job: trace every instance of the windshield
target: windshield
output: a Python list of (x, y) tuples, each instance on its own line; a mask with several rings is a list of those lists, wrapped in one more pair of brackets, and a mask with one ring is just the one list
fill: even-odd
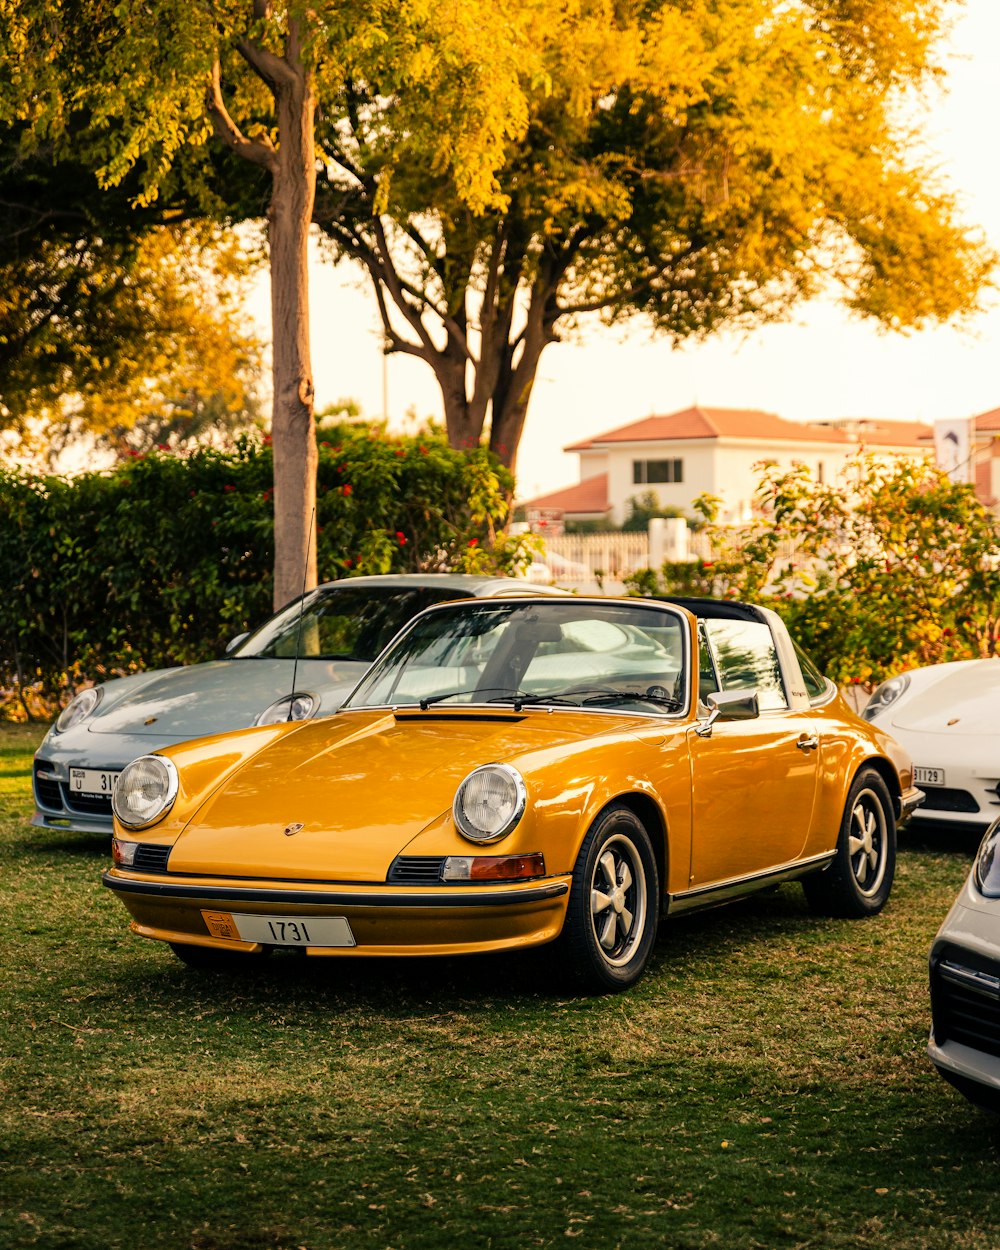
[(407, 622), (426, 607), (443, 600), (463, 597), (467, 592), (459, 589), (419, 586), (401, 587), (348, 584), (317, 589), (272, 617), (243, 643), (232, 658), (293, 658), (358, 661), (370, 664)]
[(598, 709), (621, 708), (655, 715), (686, 709), (688, 684), (687, 631), (683, 617), (664, 607), (559, 600), (555, 602), (478, 602), (440, 609), (415, 622), (365, 678), (345, 707), (504, 703), (520, 707), (533, 702)]

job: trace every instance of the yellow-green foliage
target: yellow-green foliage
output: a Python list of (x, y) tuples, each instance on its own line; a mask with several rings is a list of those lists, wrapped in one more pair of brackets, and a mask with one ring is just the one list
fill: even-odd
[[(664, 567), (662, 578), (648, 572), (632, 580), (637, 591), (720, 595), (770, 604), (784, 616), (793, 634), (833, 680), (871, 685), (914, 666), (1000, 654), (1000, 534), (995, 516), (979, 502), (972, 487), (954, 482), (927, 461), (881, 458), (864, 452), (851, 461), (840, 483), (817, 484), (803, 464), (786, 471), (773, 464), (763, 464), (757, 493), (758, 517), (748, 528), (710, 524), (707, 531), (713, 550), (711, 560)], [(703, 499), (700, 508), (712, 518), (713, 500)]]

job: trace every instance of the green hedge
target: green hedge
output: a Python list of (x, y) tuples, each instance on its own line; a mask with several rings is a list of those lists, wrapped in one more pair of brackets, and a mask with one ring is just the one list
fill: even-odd
[[(61, 480), (0, 468), (0, 690), (6, 692), (8, 710), (23, 707), (29, 691), (43, 707), (85, 680), (101, 680), (114, 673), (200, 661), (218, 655), (230, 637), (264, 619), (271, 613), (273, 545), (272, 462), (268, 441), (244, 437), (232, 451), (201, 450), (187, 456), (158, 452), (130, 459), (114, 470)], [(526, 558), (517, 545), (493, 540), (493, 522), (504, 518), (512, 481), (483, 451), (455, 452), (436, 434), (394, 439), (363, 427), (342, 427), (321, 442), (317, 486), (317, 554), (320, 580), (372, 572), (399, 572), (441, 567), (501, 571)]]

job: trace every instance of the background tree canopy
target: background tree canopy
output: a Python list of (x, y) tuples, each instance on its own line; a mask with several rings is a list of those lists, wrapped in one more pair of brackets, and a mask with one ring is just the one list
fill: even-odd
[(901, 331), (973, 311), (993, 258), (958, 218), (953, 200), (920, 162), (918, 136), (900, 119), (913, 113), (913, 92), (939, 76), (932, 54), (950, 5), (943, 0), (814, 0), (779, 6), (768, 0), (665, 0), (636, 7), (594, 0), (568, 6), (539, 0), (530, 6), (537, 69), (524, 77), (529, 124), (507, 148), (497, 175), (500, 194), (478, 214), (460, 201), (445, 170), (422, 158), (405, 129), (405, 88), (392, 93), (349, 64), (340, 96), (327, 108), (318, 141), (330, 161), (317, 193), (317, 217), (338, 255), (352, 256), (365, 266), (373, 282), (391, 350), (425, 359), (440, 382), (449, 435), (454, 446), (474, 445), (488, 429), (491, 449), (513, 466), (541, 353), (583, 314), (594, 311), (610, 322), (641, 315), (675, 341), (782, 317), (798, 301), (832, 287), (854, 312)]
[[(265, 211), (272, 282), (277, 603), (299, 587), (315, 546), (309, 531), (316, 472), (305, 245), (311, 219), (321, 224), (335, 256), (350, 255), (368, 269), (382, 313), (388, 348), (425, 359), (440, 383), (449, 439), (454, 447), (476, 446), (485, 435), (503, 462), (513, 467), (539, 362), (545, 348), (589, 312), (613, 321), (639, 316), (676, 341), (781, 317), (800, 300), (830, 287), (857, 313), (899, 331), (973, 312), (993, 260), (922, 162), (910, 116), (915, 95), (940, 77), (934, 51), (955, 0), (658, 0), (626, 7), (609, 0), (468, 0), (458, 8), (399, 3), (227, 1), (204, 11), (165, 0), (125, 0), (111, 11), (94, 0), (0, 0), (0, 121), (17, 160), (70, 162), (95, 171), (102, 188), (126, 187), (141, 223), (162, 204), (193, 202), (232, 220)], [(90, 279), (61, 281), (75, 257), (64, 241), (46, 261), (56, 269), (55, 292), (84, 302)], [(101, 260), (104, 235), (91, 237), (90, 258)], [(52, 245), (41, 222), (34, 235), (43, 249)], [(25, 319), (15, 301), (10, 323)]]

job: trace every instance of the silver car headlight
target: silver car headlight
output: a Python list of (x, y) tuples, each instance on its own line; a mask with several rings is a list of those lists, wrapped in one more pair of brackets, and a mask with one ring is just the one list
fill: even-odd
[(290, 721), (297, 721), (309, 719), (319, 702), (309, 693), (295, 693), (280, 698), (267, 707), (254, 721), (255, 726), (263, 726)]
[(886, 680), (877, 688), (862, 713), (863, 720), (870, 721), (899, 699), (906, 691), (910, 683), (910, 674), (902, 674)]
[(176, 798), (179, 782), (176, 768), (171, 760), (157, 755), (144, 755), (129, 763), (121, 772), (114, 787), (112, 798), (113, 813), (122, 825), (130, 829), (145, 828), (157, 822), (167, 813)]
[(979, 847), (973, 867), (973, 880), (980, 893), (987, 897), (1000, 897), (1000, 820), (996, 820), (988, 828)]
[(56, 720), (54, 728), (59, 733), (65, 732), (94, 714), (103, 697), (103, 687), (92, 687), (82, 691), (74, 697)]
[(507, 764), (489, 764), (476, 769), (463, 780), (456, 793), (453, 805), (453, 816), (460, 833), (469, 840), (480, 844), (497, 841), (510, 832), (521, 818), (525, 809), (527, 796), (525, 782), (517, 770)]

